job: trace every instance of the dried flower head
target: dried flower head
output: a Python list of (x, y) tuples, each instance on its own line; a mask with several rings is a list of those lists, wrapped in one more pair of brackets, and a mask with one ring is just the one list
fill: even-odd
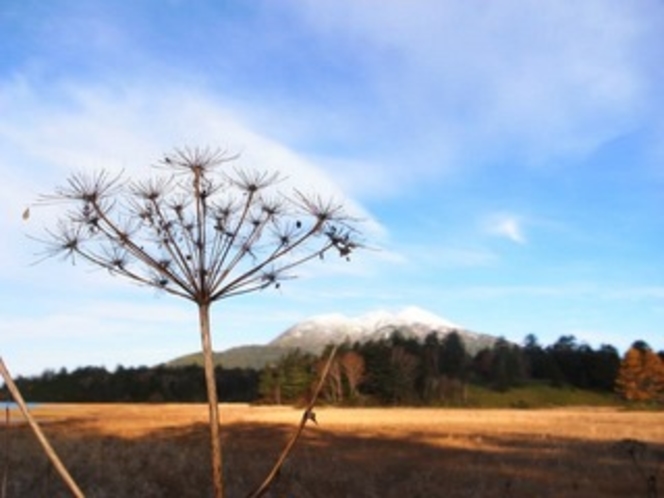
[(200, 148), (187, 148), (177, 149), (171, 153), (165, 155), (157, 166), (171, 170), (178, 174), (189, 174), (193, 173), (196, 177), (203, 177), (213, 172), (216, 167), (222, 164), (236, 160), (239, 155), (231, 155), (226, 151), (220, 149)]

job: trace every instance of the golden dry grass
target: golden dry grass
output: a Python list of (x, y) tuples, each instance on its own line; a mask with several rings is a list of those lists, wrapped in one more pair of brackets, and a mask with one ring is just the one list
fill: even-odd
[[(655, 476), (660, 487), (664, 486), (664, 414), (655, 412), (629, 412), (610, 409), (496, 410), (390, 409), (350, 409), (322, 408), (317, 410), (318, 426), (309, 425), (278, 480), (272, 496), (315, 497), (639, 497), (648, 497), (648, 476)], [(211, 495), (208, 481), (207, 410), (205, 405), (111, 405), (44, 405), (33, 410), (76, 480), (89, 497), (195, 497)], [(244, 496), (262, 479), (300, 418), (301, 411), (285, 407), (253, 407), (245, 405), (222, 405), (223, 431), (229, 498)], [(8, 496), (67, 496), (25, 427), (13, 423), (0, 437), (1, 445), (9, 445)]]

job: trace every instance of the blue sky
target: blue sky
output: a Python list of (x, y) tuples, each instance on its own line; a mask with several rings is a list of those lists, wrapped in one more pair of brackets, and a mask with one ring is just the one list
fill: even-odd
[(240, 165), (281, 170), (306, 188), (344, 199), (350, 212), (363, 217), (365, 238), (376, 249), (356, 255), (352, 263), (312, 263), (281, 289), (218, 303), (213, 315), (215, 349), (268, 341), (296, 321), (315, 314), (339, 312), (352, 315), (417, 305), (472, 330), (503, 336), (518, 342), (532, 332), (546, 345), (569, 333), (595, 347), (607, 342), (622, 350), (640, 338), (661, 350), (664, 318), (664, 267), (661, 254), (664, 231), (664, 4), (654, 0), (590, 0), (583, 2), (543, 0), (373, 2), (368, 0), (201, 1), (24, 1), (0, 5), (0, 191), (0, 227), (5, 237), (0, 249), (0, 354), (15, 374), (37, 374), (47, 368), (152, 364), (199, 349), (195, 308), (189, 303), (110, 277), (99, 271), (54, 260), (33, 265), (41, 248), (29, 238), (53, 222), (55, 212), (35, 208), (28, 223), (21, 221), (22, 210), (73, 172), (99, 167), (141, 174), (163, 154), (179, 146), (218, 146), (241, 152)]

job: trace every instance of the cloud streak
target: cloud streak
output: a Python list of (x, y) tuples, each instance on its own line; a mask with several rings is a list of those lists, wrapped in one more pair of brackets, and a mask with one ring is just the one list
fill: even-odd
[[(383, 99), (378, 111), (393, 130), (403, 121), (413, 123), (413, 114), (417, 113), (419, 126), (401, 130), (401, 140), (428, 127), (431, 140), (426, 146), (432, 150), (442, 141), (455, 157), (480, 156), (483, 161), (498, 154), (524, 159), (534, 164), (548, 162), (551, 157), (581, 156), (633, 126), (637, 117), (648, 111), (643, 93), (655, 90), (647, 88), (648, 72), (636, 63), (656, 28), (636, 4), (597, 0), (578, 4), (550, 1), (510, 1), (497, 4), (422, 1), (413, 5), (388, 2), (377, 11), (370, 1), (344, 1), (324, 4), (305, 0), (290, 3), (320, 37), (362, 48), (372, 70), (370, 82)], [(390, 105), (395, 100), (401, 104), (400, 113), (392, 115)]]
[(485, 222), (485, 231), (491, 235), (505, 238), (517, 244), (526, 244), (527, 240), (524, 232), (522, 219), (515, 215), (504, 213), (490, 215)]

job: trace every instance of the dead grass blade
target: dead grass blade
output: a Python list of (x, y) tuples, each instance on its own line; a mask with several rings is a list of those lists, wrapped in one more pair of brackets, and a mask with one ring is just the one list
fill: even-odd
[(272, 469), (263, 482), (256, 490), (251, 492), (247, 498), (260, 498), (269, 489), (292, 450), (303, 431), (306, 424), (310, 420), (316, 423), (315, 414), (313, 410), (323, 386), (326, 380), (338, 348), (338, 346), (334, 346), (329, 355), (328, 359), (322, 372), (318, 383), (308, 404), (305, 408), (298, 426), (296, 430), (284, 448)]
[(40, 443), (45, 453), (52, 463), (64, 482), (76, 498), (85, 498), (85, 496), (71, 476), (66, 468), (46, 438), (38, 424), (29, 411), (25, 402), (18, 388), (14, 382), (2, 358), (0, 356), (0, 374), (3, 378), (14, 400), (17, 404), (28, 423), (30, 427)]
[(4, 442), (5, 454), (3, 470), (2, 482), (0, 485), (0, 498), (6, 498), (7, 494), (7, 484), (9, 472), (10, 450), (10, 436), (9, 432), (10, 416), (9, 406), (7, 405), (5, 409), (5, 421)]

